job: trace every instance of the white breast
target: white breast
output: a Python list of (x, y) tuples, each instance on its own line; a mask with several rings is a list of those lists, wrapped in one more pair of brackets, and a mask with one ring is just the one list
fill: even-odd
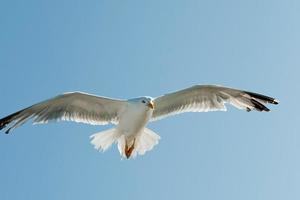
[(139, 104), (128, 103), (128, 105), (126, 109), (122, 113), (119, 118), (119, 123), (117, 127), (119, 133), (124, 134), (129, 137), (137, 134), (143, 129), (150, 119), (152, 114), (153, 110), (143, 105)]

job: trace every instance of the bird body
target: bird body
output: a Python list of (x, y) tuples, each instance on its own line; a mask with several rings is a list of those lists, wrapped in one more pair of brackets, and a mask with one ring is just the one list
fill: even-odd
[[(143, 131), (146, 125), (151, 118), (153, 112), (153, 108), (150, 107), (152, 99), (144, 97), (140, 97), (142, 98), (131, 99), (133, 100), (128, 100), (127, 104), (121, 112), (120, 111), (119, 117), (119, 121), (115, 131), (119, 133), (116, 134), (121, 136), (124, 135), (124, 138), (119, 140), (123, 140), (125, 141), (120, 141), (118, 142), (125, 145), (125, 147), (123, 147), (123, 146), (118, 149), (120, 149), (122, 153), (120, 153), (127, 156), (125, 157), (130, 157), (132, 151), (136, 145), (135, 142), (140, 142), (135, 140), (139, 134), (143, 134)], [(143, 105), (147, 104), (147, 106)], [(129, 149), (131, 148), (132, 150)], [(124, 148), (124, 153), (123, 151)]]
[(271, 111), (264, 105), (268, 103), (278, 104), (277, 100), (271, 97), (251, 92), (215, 85), (198, 85), (161, 96), (154, 99), (146, 96), (127, 100), (111, 99), (111, 98), (92, 95), (80, 92), (76, 92), (66, 93), (42, 102), (36, 104), (0, 119), (0, 130), (6, 128), (5, 133), (9, 133), (14, 129), (20, 126), (30, 119), (35, 123), (46, 123), (50, 121), (57, 121), (62, 120), (80, 122), (95, 125), (116, 124), (115, 128), (91, 135), (91, 142), (96, 149), (104, 151), (110, 147), (113, 143), (117, 143), (121, 156), (128, 158), (138, 155), (143, 155), (146, 151), (150, 151), (159, 142), (160, 136), (146, 127), (148, 122), (158, 120), (172, 115), (189, 112), (226, 111), (225, 103), (228, 103), (239, 109), (250, 111), (254, 110), (259, 111)]
[(148, 122), (152, 116), (153, 110), (150, 106), (145, 106), (142, 102), (145, 98), (144, 102), (148, 101), (148, 104), (152, 101), (143, 97), (136, 99), (132, 100), (128, 100), (127, 106), (125, 106), (124, 110), (120, 113), (119, 120), (119, 122), (117, 126), (118, 131), (119, 131), (125, 135), (129, 138), (130, 138), (141, 131), (145, 126)]

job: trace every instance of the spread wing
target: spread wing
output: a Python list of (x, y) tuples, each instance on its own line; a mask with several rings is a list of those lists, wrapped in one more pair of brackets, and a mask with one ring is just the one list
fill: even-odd
[(86, 123), (96, 125), (102, 125), (110, 123), (118, 123), (118, 112), (122, 109), (126, 102), (121, 100), (112, 99), (78, 92), (73, 92), (71, 93), (66, 93), (45, 101), (41, 102), (12, 114), (0, 120), (0, 130), (7, 127), (6, 132), (7, 134), (13, 129), (18, 127), (23, 124), (30, 119), (33, 119), (33, 123), (46, 123), (49, 121), (61, 121), (59, 120), (72, 121)]
[(270, 111), (264, 104), (270, 103), (274, 104), (278, 104), (278, 101), (274, 98), (259, 94), (240, 90), (236, 89), (213, 85), (197, 85), (192, 87), (158, 97), (154, 99), (154, 104), (155, 108), (152, 117), (152, 121), (160, 119), (168, 116), (182, 113), (187, 112), (197, 112), (220, 111), (226, 111), (225, 103), (228, 103), (239, 109), (243, 109), (247, 111), (255, 110), (260, 111)]

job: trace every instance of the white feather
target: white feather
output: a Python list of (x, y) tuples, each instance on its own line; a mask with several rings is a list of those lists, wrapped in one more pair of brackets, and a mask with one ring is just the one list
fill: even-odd
[(102, 132), (96, 133), (90, 136), (91, 140), (91, 144), (94, 145), (95, 149), (100, 150), (98, 151), (103, 151), (103, 152), (107, 150), (113, 143), (117, 141), (120, 136), (120, 134), (115, 130), (117, 129), (113, 128)]

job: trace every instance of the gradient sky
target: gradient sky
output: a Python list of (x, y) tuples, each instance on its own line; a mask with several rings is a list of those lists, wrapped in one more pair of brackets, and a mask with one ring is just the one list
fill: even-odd
[(61, 93), (76, 90), (123, 99), (144, 95), (157, 96), (196, 84), (220, 84), (266, 94), (278, 98), (281, 103), (277, 106), (271, 106), (271, 113), (244, 112), (228, 106), (228, 112), (194, 113), (180, 115), (150, 124), (150, 128), (161, 135), (161, 142), (150, 152), (133, 160), (121, 160), (115, 145), (104, 153), (98, 153), (89, 142), (89, 135), (107, 129), (112, 126), (92, 126), (67, 122), (33, 126), (28, 123), (8, 135), (0, 134), (0, 200), (7, 200), (69, 200), (129, 199), (158, 200), (169, 199), (242, 200), (289, 200), (300, 199), (300, 125), (299, 121), (300, 25), (300, 4), (298, 0), (258, 0), (252, 1), (230, 0), (213, 0), (209, 1), (183, 0), (120, 1), (97, 0), (86, 1), (70, 0), (0, 0), (0, 38), (1, 100), (0, 117)]

